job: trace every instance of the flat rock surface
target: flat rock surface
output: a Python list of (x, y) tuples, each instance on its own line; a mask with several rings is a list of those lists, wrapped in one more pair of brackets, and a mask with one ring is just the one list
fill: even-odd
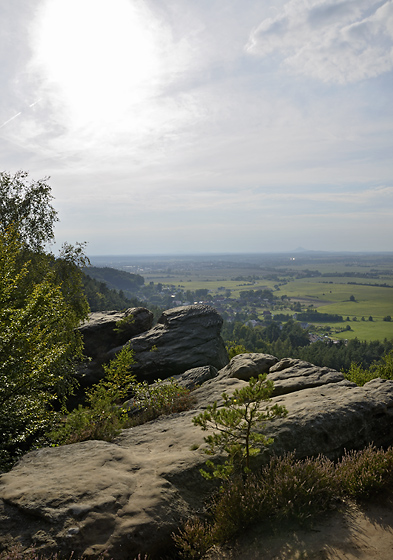
[[(96, 554), (106, 551), (117, 560), (130, 559), (140, 553), (149, 553), (152, 559), (159, 558), (171, 544), (171, 534), (192, 512), (202, 511), (211, 486), (198, 472), (207, 458), (203, 450), (205, 432), (192, 424), (192, 417), (215, 400), (220, 401), (222, 392), (231, 393), (234, 389), (245, 385), (246, 381), (218, 376), (195, 390), (196, 408), (123, 431), (113, 443), (89, 441), (61, 447), (41, 449), (25, 456), (22, 461), (0, 479), (0, 545), (5, 546), (14, 538), (27, 545), (33, 542), (44, 550)], [(287, 418), (275, 419), (268, 427), (268, 432), (276, 438), (270, 451), (282, 452), (295, 450), (298, 457), (323, 453), (333, 458), (339, 456), (344, 449), (361, 448), (373, 441), (376, 446), (393, 442), (393, 382), (377, 379), (360, 388), (346, 381), (308, 388), (275, 397), (271, 401), (286, 405), (288, 412)], [(254, 458), (259, 462), (268, 460), (268, 451)]]

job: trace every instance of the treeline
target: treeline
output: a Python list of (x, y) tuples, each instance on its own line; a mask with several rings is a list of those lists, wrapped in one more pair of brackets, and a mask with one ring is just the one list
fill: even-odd
[(242, 347), (245, 352), (258, 352), (271, 354), (279, 358), (290, 357), (302, 359), (316, 365), (330, 367), (334, 369), (347, 371), (353, 362), (364, 368), (369, 368), (371, 364), (390, 352), (393, 348), (393, 342), (388, 340), (367, 342), (356, 339), (346, 342), (342, 341), (337, 343), (320, 341), (310, 344), (307, 330), (302, 329), (300, 325), (291, 319), (283, 325), (273, 322), (267, 327), (250, 327), (238, 322), (231, 323), (225, 322), (222, 331), (222, 335), (229, 349), (236, 347)]
[(258, 290), (244, 290), (240, 291), (239, 295), (241, 300), (247, 303), (251, 304), (260, 302), (264, 300), (271, 302), (275, 299), (272, 291), (268, 289), (260, 289)]
[(123, 290), (110, 289), (105, 282), (97, 280), (84, 273), (82, 277), (83, 286), (83, 290), (87, 299), (91, 312), (110, 310), (119, 310), (131, 307), (136, 307), (140, 305), (140, 303), (136, 297), (129, 298), (125, 296)]
[(105, 283), (109, 289), (122, 290), (126, 296), (130, 297), (144, 285), (144, 280), (143, 276), (108, 267), (98, 267), (90, 266), (83, 269), (83, 272), (92, 278)]
[(358, 285), (363, 286), (380, 287), (393, 288), (393, 286), (386, 283), (381, 284), (375, 283), (364, 283), (356, 282), (352, 281), (354, 282), (347, 282), (348, 285)]
[(303, 322), (310, 322), (308, 321), (317, 322), (343, 322), (343, 317), (337, 314), (321, 313), (316, 310), (307, 310), (307, 311), (296, 314), (296, 320)]

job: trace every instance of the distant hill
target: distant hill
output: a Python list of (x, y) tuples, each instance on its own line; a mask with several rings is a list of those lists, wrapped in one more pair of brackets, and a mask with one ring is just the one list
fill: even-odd
[(83, 268), (83, 272), (92, 278), (105, 283), (109, 289), (122, 290), (127, 297), (137, 292), (144, 283), (144, 279), (141, 275), (129, 273), (128, 272), (108, 267), (97, 267), (92, 266)]
[(126, 309), (130, 307), (136, 307), (140, 306), (140, 303), (136, 297), (131, 298), (127, 297), (122, 290), (118, 291), (118, 290), (109, 288), (105, 282), (97, 280), (84, 272), (82, 281), (85, 294), (92, 312), (98, 311), (117, 310)]

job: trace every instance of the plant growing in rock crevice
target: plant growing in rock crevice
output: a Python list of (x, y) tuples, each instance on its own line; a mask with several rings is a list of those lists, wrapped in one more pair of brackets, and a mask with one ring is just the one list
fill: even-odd
[[(120, 433), (121, 429), (141, 424), (154, 419), (163, 414), (170, 414), (191, 408), (194, 400), (189, 390), (178, 385), (173, 379), (156, 382), (150, 385), (146, 382), (138, 382), (131, 366), (135, 363), (133, 351), (126, 345), (109, 364), (104, 364), (105, 377), (86, 392), (86, 400), (87, 406), (80, 405), (70, 412), (65, 410), (62, 424), (50, 434), (51, 441), (56, 445), (75, 443), (81, 441), (96, 439), (100, 440), (111, 441)], [(123, 402), (131, 395), (131, 401)]]
[(208, 446), (206, 453), (212, 455), (218, 450), (227, 453), (227, 460), (222, 464), (216, 464), (209, 460), (205, 463), (211, 472), (200, 470), (205, 478), (216, 478), (227, 480), (232, 474), (248, 474), (250, 470), (250, 458), (258, 454), (262, 448), (268, 446), (273, 442), (273, 438), (267, 438), (262, 432), (265, 422), (277, 417), (281, 417), (287, 414), (285, 407), (277, 404), (269, 405), (270, 399), (273, 392), (273, 383), (266, 379), (266, 375), (259, 375), (258, 379), (251, 378), (248, 385), (240, 389), (236, 389), (232, 396), (222, 393), (223, 406), (219, 408), (217, 401), (207, 407), (205, 411), (193, 418), (193, 423), (205, 430), (212, 428), (217, 431), (204, 438)]

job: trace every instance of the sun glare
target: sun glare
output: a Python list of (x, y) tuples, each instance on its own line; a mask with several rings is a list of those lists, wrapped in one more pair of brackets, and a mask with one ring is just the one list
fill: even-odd
[(47, 90), (54, 92), (57, 101), (75, 126), (83, 126), (93, 121), (101, 125), (121, 119), (124, 113), (156, 92), (165, 69), (162, 60), (166, 39), (165, 32), (145, 5), (138, 0), (46, 0), (37, 18), (33, 33), (36, 67), (44, 78)]

